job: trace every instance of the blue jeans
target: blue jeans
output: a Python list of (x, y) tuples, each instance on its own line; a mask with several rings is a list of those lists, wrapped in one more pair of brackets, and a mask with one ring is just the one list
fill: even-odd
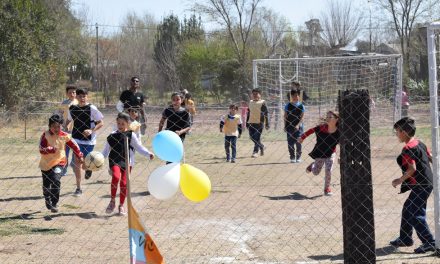
[(433, 187), (423, 187), (415, 186), (411, 191), (409, 196), (405, 202), (403, 207), (402, 214), (401, 224), (400, 229), (400, 239), (405, 242), (411, 242), (412, 239), (413, 227), (422, 243), (435, 243), (433, 236), (426, 221), (426, 206), (427, 200), (432, 191)]
[(236, 158), (236, 147), (237, 137), (235, 136), (225, 136), (225, 143), (226, 159), (229, 160), (231, 159), (230, 151), (230, 147), (232, 150), (232, 160), (235, 160)]
[(264, 146), (261, 141), (261, 137), (263, 130), (263, 124), (249, 124), (249, 129), (248, 127), (250, 137), (252, 141), (253, 143), (254, 141), (254, 146), (253, 153), (258, 153), (258, 151), (263, 149), (264, 147)]

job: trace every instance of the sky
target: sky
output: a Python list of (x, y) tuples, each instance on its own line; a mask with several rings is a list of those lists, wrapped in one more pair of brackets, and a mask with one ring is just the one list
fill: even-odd
[[(127, 13), (134, 12), (140, 16), (146, 13), (152, 14), (158, 22), (164, 17), (175, 13), (181, 20), (186, 13), (187, 18), (191, 13), (190, 9), (191, 5), (191, 1), (187, 0), (72, 0), (72, 10), (77, 11), (86, 10), (88, 20), (91, 24), (108, 25), (116, 26), (121, 24), (123, 19)], [(304, 26), (304, 22), (312, 18), (319, 17), (326, 5), (326, 0), (263, 0), (259, 5), (269, 7), (277, 13), (287, 18), (295, 29), (300, 26)], [(352, 0), (354, 7), (359, 9), (368, 10), (368, 0)], [(207, 21), (203, 21), (205, 25)]]

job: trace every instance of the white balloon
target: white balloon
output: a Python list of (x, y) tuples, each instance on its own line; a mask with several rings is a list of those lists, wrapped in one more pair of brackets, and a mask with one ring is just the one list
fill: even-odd
[(151, 195), (156, 198), (161, 200), (165, 200), (169, 199), (174, 196), (177, 192), (179, 188), (180, 178), (180, 163), (172, 163), (156, 168), (150, 175), (148, 181), (148, 188)]

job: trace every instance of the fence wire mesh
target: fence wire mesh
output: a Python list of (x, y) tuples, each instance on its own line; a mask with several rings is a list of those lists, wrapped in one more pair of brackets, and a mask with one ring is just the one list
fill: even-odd
[[(202, 170), (210, 177), (212, 188), (210, 197), (201, 203), (190, 202), (180, 192), (170, 200), (160, 201), (151, 196), (147, 188), (148, 177), (153, 170), (166, 163), (158, 159), (151, 161), (137, 154), (131, 177), (132, 201), (146, 227), (161, 251), (167, 263), (311, 263), (332, 262), (339, 263), (344, 261), (343, 224), (341, 198), (341, 180), (338, 145), (329, 184), (333, 195), (325, 195), (324, 169), (317, 175), (305, 172), (313, 160), (309, 155), (317, 142), (312, 134), (302, 144), (302, 162), (291, 162), (285, 132), (271, 128), (261, 133), (265, 153), (252, 157), (254, 144), (245, 125), (242, 136), (237, 140), (237, 163), (226, 162), (224, 143), (225, 137), (219, 130), (220, 118), (229, 114), (228, 106), (220, 107), (198, 107), (191, 130), (184, 142), (185, 162)], [(52, 213), (46, 209), (42, 192), (42, 177), (38, 165), (40, 157), (38, 146), (41, 135), (47, 128), (48, 117), (58, 108), (59, 103), (41, 102), (29, 102), (22, 111), (1, 113), (0, 118), (0, 160), (3, 165), (0, 205), (0, 254), (4, 256), (1, 263), (41, 263), (49, 261), (64, 263), (128, 263), (129, 257), (127, 218), (105, 212), (110, 200), (111, 176), (106, 168), (94, 173), (89, 180), (81, 179), (83, 194), (79, 197), (72, 196), (77, 185), (71, 166), (61, 180), (61, 192), (58, 213)], [(398, 195), (398, 190), (391, 187), (391, 181), (402, 174), (395, 160), (403, 146), (393, 134), (393, 117), (379, 109), (370, 109), (371, 170), (374, 212), (374, 229), (377, 261), (385, 263), (438, 263), (438, 259), (427, 254), (414, 256), (412, 248), (392, 248), (388, 242), (398, 236), (401, 211), (406, 195)], [(428, 97), (416, 102), (413, 97), (409, 113), (417, 121), (417, 137), (430, 146), (430, 126)], [(116, 106), (97, 106), (104, 116), (104, 127), (97, 131), (96, 151), (102, 151), (107, 137), (116, 127)], [(141, 140), (142, 144), (152, 151), (151, 143), (165, 107), (149, 105), (146, 109), (147, 129)], [(335, 110), (336, 104), (324, 110), (315, 105), (306, 105), (304, 120), (305, 131), (322, 123), (328, 110)], [(283, 120), (282, 113), (269, 106), (269, 120)], [(427, 219), (433, 231), (433, 202), (428, 199)]]

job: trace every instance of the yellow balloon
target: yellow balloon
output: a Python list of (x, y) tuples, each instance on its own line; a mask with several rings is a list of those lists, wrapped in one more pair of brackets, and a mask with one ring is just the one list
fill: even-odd
[(201, 170), (195, 167), (188, 164), (181, 164), (181, 171), (180, 186), (181, 190), (185, 197), (194, 202), (198, 202), (202, 201), (208, 197), (210, 193), (211, 189), (211, 183), (208, 176)]

